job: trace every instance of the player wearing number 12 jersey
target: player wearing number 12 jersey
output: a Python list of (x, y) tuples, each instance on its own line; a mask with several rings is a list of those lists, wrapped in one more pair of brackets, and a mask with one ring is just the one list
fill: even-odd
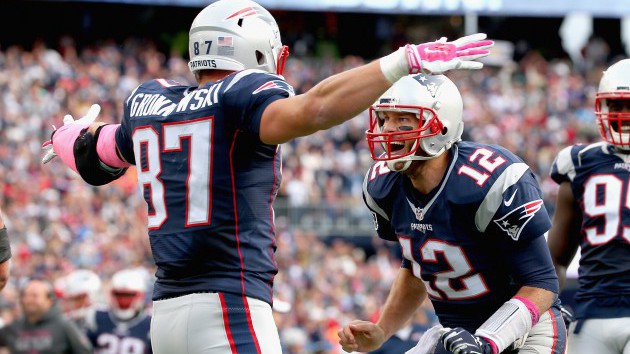
[(579, 287), (575, 299), (575, 316), (578, 320), (569, 327), (569, 354), (599, 353), (604, 354), (627, 354), (630, 348), (630, 59), (625, 59), (611, 66), (602, 76), (596, 99), (595, 113), (600, 134), (604, 141), (595, 144), (569, 146), (560, 151), (552, 166), (551, 176), (560, 186), (557, 199), (552, 228), (549, 234), (549, 244), (561, 286), (566, 278), (566, 269), (580, 247), (581, 253), (578, 274)]
[[(421, 75), (401, 79), (371, 109), (371, 122), (367, 137), (376, 162), (366, 175), (364, 183), (364, 201), (373, 214), (376, 231), (381, 238), (399, 242), (404, 257), (400, 271), (377, 323), (354, 321), (339, 332), (345, 350), (371, 351), (396, 331), (427, 295), (432, 302), (441, 326), (429, 344), (437, 347), (435, 353), (500, 353), (506, 350), (518, 350), (522, 353), (559, 354), (564, 352), (566, 335), (557, 300), (558, 284), (544, 236), (551, 224), (535, 176), (521, 159), (500, 146), (459, 141), (463, 130), (462, 99), (455, 85), (445, 76)], [(380, 156), (377, 151), (380, 146), (384, 151)]]

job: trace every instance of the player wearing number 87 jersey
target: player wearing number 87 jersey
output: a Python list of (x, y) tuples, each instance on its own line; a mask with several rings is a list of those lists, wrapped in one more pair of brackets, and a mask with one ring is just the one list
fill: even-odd
[(346, 351), (372, 351), (398, 330), (427, 295), (432, 302), (441, 325), (442, 336), (421, 339), (419, 346), (437, 346), (436, 353), (498, 353), (508, 349), (518, 349), (523, 353), (560, 354), (564, 351), (566, 335), (557, 300), (558, 284), (544, 236), (551, 224), (535, 176), (521, 159), (500, 146), (460, 141), (462, 130), (462, 99), (454, 83), (444, 76), (420, 75), (401, 79), (376, 102), (370, 111), (371, 121), (367, 136), (375, 163), (365, 176), (364, 199), (374, 218), (376, 231), (381, 238), (399, 242), (405, 259), (378, 322), (353, 321), (340, 331), (341, 344)]
[(340, 124), (364, 111), (397, 80), (412, 72), (440, 73), (453, 69), (479, 69), (484, 65), (474, 60), (487, 55), (493, 43), (484, 34), (475, 34), (449, 42), (445, 39), (418, 45), (407, 45), (378, 60), (327, 78), (307, 92), (297, 96), (281, 74), (288, 51), (282, 44), (276, 21), (266, 9), (251, 0), (218, 0), (207, 6), (195, 18), (189, 31), (189, 67), (199, 84), (193, 87), (160, 78), (141, 84), (125, 102), (122, 123), (114, 126), (95, 121), (98, 105), (77, 122), (68, 116), (44, 148), (49, 149), (42, 161), (47, 162), (57, 155), (91, 185), (102, 185), (119, 178), (130, 164), (136, 164), (139, 184), (148, 206), (148, 222), (150, 242), (157, 268), (154, 292), (154, 314), (151, 330), (154, 353), (275, 354), (282, 352), (271, 310), (273, 280), (277, 270), (274, 254), (276, 248), (273, 205), (281, 180), (281, 143)]
[(578, 273), (579, 288), (575, 297), (575, 316), (577, 320), (569, 329), (569, 354), (599, 353), (604, 354), (616, 354), (627, 353), (630, 343), (630, 184), (630, 90), (630, 59), (625, 59), (611, 66), (602, 76), (596, 99), (596, 116), (600, 134), (605, 141), (593, 144), (568, 146), (559, 152), (552, 166), (551, 176), (560, 186), (548, 242), (562, 288), (566, 275), (566, 269), (580, 246), (581, 251)]

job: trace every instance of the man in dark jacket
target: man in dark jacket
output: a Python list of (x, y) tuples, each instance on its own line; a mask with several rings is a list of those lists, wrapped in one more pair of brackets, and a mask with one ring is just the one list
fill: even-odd
[(23, 312), (23, 316), (6, 328), (7, 343), (11, 353), (50, 354), (70, 353), (75, 354), (91, 353), (92, 348), (84, 334), (82, 334), (74, 324), (63, 316), (60, 310), (55, 304), (53, 288), (49, 282), (39, 279), (31, 279), (23, 288), (20, 295), (20, 300)]

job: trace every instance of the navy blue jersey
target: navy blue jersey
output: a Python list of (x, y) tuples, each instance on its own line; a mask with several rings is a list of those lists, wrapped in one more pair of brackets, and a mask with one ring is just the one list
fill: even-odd
[(399, 241), (404, 257), (403, 266), (412, 270), (414, 275), (422, 279), (442, 325), (449, 327), (463, 327), (473, 332), (522, 286), (531, 286), (558, 292), (558, 283), (544, 235), (551, 226), (536, 178), (525, 163), (509, 151), (499, 146), (462, 142), (451, 148), (449, 166), (440, 184), (429, 195), (422, 195), (413, 187), (409, 178), (400, 173), (391, 172), (383, 162), (376, 163), (368, 172), (364, 184), (364, 200), (373, 213), (377, 233), (381, 238)]
[(160, 299), (197, 292), (220, 291), (253, 297), (271, 303), (273, 280), (277, 270), (274, 254), (276, 247), (272, 208), (281, 180), (281, 154), (279, 145), (263, 144), (259, 137), (260, 120), (264, 110), (271, 102), (294, 95), (292, 88), (279, 76), (253, 70), (244, 70), (198, 88), (183, 86), (171, 81), (153, 80), (140, 85), (126, 101), (123, 120), (116, 136), (117, 145), (124, 158), (137, 166), (139, 185), (148, 205), (148, 223), (150, 242), (157, 269), (153, 299)]
[(101, 310), (96, 310), (87, 321), (87, 335), (94, 349), (94, 353), (113, 354), (150, 354), (152, 351), (150, 340), (150, 330), (151, 316), (145, 313), (140, 314), (135, 318), (128, 321), (117, 321), (109, 311)]
[(580, 234), (569, 236), (578, 238), (581, 251), (578, 273), (579, 288), (575, 298), (575, 313), (577, 318), (606, 318), (630, 316), (630, 155), (616, 154), (614, 147), (605, 143), (597, 143), (589, 145), (574, 145), (561, 150), (552, 166), (551, 176), (558, 184), (569, 180), (576, 204), (580, 208), (582, 216)]

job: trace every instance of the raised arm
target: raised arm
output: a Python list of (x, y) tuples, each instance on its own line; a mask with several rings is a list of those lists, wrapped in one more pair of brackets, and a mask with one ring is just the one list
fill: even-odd
[(296, 137), (303, 136), (334, 126), (354, 117), (374, 103), (394, 82), (406, 75), (422, 72), (433, 74), (439, 74), (452, 69), (480, 69), (484, 64), (473, 60), (489, 54), (489, 49), (493, 44), (484, 33), (464, 37), (449, 43), (444, 37), (439, 41), (416, 45), (408, 45), (389, 55), (371, 63), (335, 75), (324, 80), (304, 94), (273, 102), (265, 110), (262, 116), (260, 131), (261, 140), (268, 144), (279, 144)]

